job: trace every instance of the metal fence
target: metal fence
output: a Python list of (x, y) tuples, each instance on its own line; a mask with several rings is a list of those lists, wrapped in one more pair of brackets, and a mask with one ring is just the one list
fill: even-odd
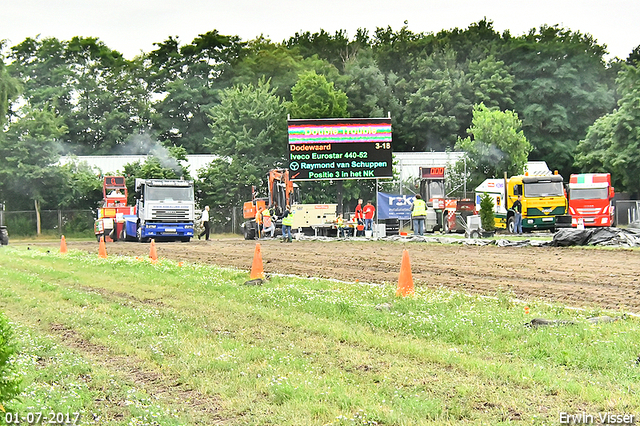
[(631, 223), (640, 221), (640, 200), (617, 200), (616, 203), (615, 210), (616, 224), (621, 226), (625, 226)]
[[(92, 235), (96, 213), (91, 210), (41, 210), (41, 231), (46, 234), (69, 235)], [(4, 211), (0, 210), (0, 225), (6, 225), (11, 236), (33, 236), (37, 234), (36, 214), (34, 210), (24, 211)], [(212, 233), (228, 233), (241, 234), (244, 220), (241, 207), (234, 207), (229, 211), (212, 216)], [(617, 225), (626, 226), (633, 222), (640, 222), (640, 200), (617, 200), (615, 213)], [(198, 219), (196, 223), (196, 231), (200, 233)], [(198, 211), (196, 217), (200, 216)]]
[[(242, 224), (244, 222), (242, 206), (238, 207), (232, 207), (231, 210), (219, 211), (214, 211), (210, 212), (210, 218), (211, 231), (214, 233), (228, 233), (239, 234), (243, 233)], [(196, 232), (199, 228), (200, 219), (200, 212), (196, 212)]]
[[(95, 218), (95, 213), (91, 210), (43, 210), (40, 212), (41, 224), (41, 233), (50, 234), (92, 235)], [(37, 227), (36, 212), (32, 210), (27, 211), (0, 211), (0, 224), (6, 225), (11, 236), (33, 236), (37, 234)]]
[[(96, 212), (91, 210), (42, 210), (40, 214), (41, 218), (41, 230), (42, 234), (89, 236), (93, 235), (94, 223), (96, 216)], [(0, 225), (6, 225), (11, 236), (35, 236), (37, 232), (36, 212), (32, 210), (22, 211), (4, 211), (0, 210)], [(212, 213), (212, 233), (227, 233), (242, 234), (241, 226), (244, 221), (241, 207), (235, 207), (229, 211)], [(201, 213), (196, 211), (196, 232), (202, 232), (199, 219)]]

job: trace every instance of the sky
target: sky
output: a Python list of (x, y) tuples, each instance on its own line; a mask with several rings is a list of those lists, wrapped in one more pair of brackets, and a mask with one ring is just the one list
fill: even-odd
[(371, 35), (377, 27), (388, 27), (398, 31), (406, 20), (411, 31), (428, 33), (457, 28), (463, 29), (484, 18), (492, 21), (497, 31), (509, 30), (513, 36), (521, 35), (544, 24), (560, 26), (592, 35), (599, 44), (608, 46), (609, 58), (618, 57), (625, 60), (631, 51), (640, 44), (640, 0), (634, 0), (409, 0), (226, 0), (0, 0), (0, 40), (7, 39), (6, 45), (12, 46), (21, 42), (27, 37), (55, 37), (65, 41), (75, 36), (97, 37), (109, 47), (123, 53), (127, 59), (154, 49), (153, 43), (165, 41), (169, 36), (177, 36), (182, 44), (188, 44), (198, 35), (214, 29), (225, 35), (237, 35), (246, 41), (262, 35), (278, 43), (299, 32), (324, 30), (331, 33), (343, 28), (351, 38), (359, 27), (367, 29)]

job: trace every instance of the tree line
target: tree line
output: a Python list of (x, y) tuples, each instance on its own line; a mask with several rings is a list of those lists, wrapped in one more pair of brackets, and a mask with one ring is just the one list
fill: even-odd
[[(54, 166), (59, 155), (148, 154), (140, 137), (156, 141), (178, 159), (190, 153), (214, 153), (221, 157), (195, 176), (205, 203), (223, 210), (251, 196), (251, 185), (261, 186), (268, 169), (285, 165), (287, 141), (286, 118), (360, 117), (392, 117), (394, 151), (436, 151), (465, 149), (473, 158), (477, 173), (499, 173), (486, 164), (519, 163), (526, 153), (530, 160), (543, 160), (566, 176), (577, 171), (611, 171), (617, 188), (637, 193), (640, 163), (638, 65), (640, 46), (623, 59), (605, 60), (606, 49), (589, 35), (556, 26), (542, 26), (518, 37), (495, 31), (491, 21), (483, 20), (464, 28), (431, 33), (415, 33), (405, 26), (398, 30), (379, 28), (372, 33), (359, 29), (352, 38), (342, 31), (331, 34), (324, 31), (299, 33), (279, 43), (261, 37), (248, 41), (213, 30), (184, 45), (174, 36), (155, 44), (155, 49), (130, 60), (95, 38), (28, 38), (11, 48), (3, 43), (0, 64), (0, 112), (5, 126), (0, 137), (0, 150), (4, 162), (0, 176), (0, 196), (11, 208), (46, 207), (94, 207), (101, 197), (99, 179), (83, 165)], [(347, 200), (372, 196), (372, 183), (347, 181), (303, 184), (307, 202), (334, 201), (337, 189)], [(492, 112), (508, 112), (521, 150), (506, 146), (498, 131), (480, 130)], [(142, 177), (179, 176), (181, 172), (150, 161), (127, 166), (127, 175)], [(488, 146), (479, 150), (476, 141)]]

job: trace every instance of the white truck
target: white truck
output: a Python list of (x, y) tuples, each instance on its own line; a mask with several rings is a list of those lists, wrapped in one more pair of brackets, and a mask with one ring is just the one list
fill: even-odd
[(161, 179), (136, 179), (135, 183), (136, 199), (136, 215), (125, 216), (125, 239), (145, 242), (151, 239), (166, 241), (181, 241), (188, 242), (194, 235), (195, 206), (194, 189), (193, 181)]

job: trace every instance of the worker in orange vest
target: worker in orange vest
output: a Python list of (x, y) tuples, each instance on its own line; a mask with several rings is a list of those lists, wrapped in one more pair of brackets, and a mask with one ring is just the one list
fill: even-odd
[(264, 209), (265, 208), (259, 207), (258, 207), (256, 212), (255, 219), (257, 226), (258, 236), (260, 239), (262, 232), (262, 213)]
[(262, 211), (263, 232), (266, 236), (267, 233), (271, 234), (268, 236), (273, 239), (275, 232), (275, 225), (273, 222), (272, 216), (271, 209), (268, 208)]

